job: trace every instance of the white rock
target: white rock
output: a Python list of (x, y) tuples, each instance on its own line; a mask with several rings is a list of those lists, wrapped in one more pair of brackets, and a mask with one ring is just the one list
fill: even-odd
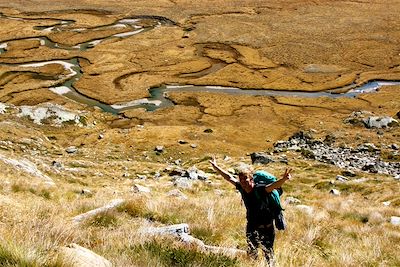
[(391, 202), (390, 201), (386, 201), (381, 203), (385, 206), (390, 206)]
[(38, 124), (42, 124), (42, 121), (48, 119), (52, 119), (52, 125), (61, 127), (62, 123), (71, 121), (76, 124), (80, 124), (80, 117), (78, 113), (72, 112), (67, 110), (61, 106), (48, 103), (43, 105), (37, 106), (21, 106), (20, 109), (19, 117), (23, 117), (28, 116), (34, 123)]
[(0, 103), (0, 114), (4, 114), (6, 110), (7, 106), (3, 103)]
[(400, 217), (394, 216), (392, 216), (390, 221), (391, 223), (392, 224), (396, 226), (400, 226)]
[(329, 193), (335, 195), (335, 196), (339, 196), (341, 194), (339, 190), (335, 189), (331, 189)]
[(180, 188), (191, 188), (192, 186), (192, 181), (189, 180), (189, 179), (182, 177), (179, 178), (174, 181), (174, 186), (176, 186)]
[(151, 189), (147, 187), (136, 184), (134, 184), (132, 190), (136, 193), (150, 193)]
[(49, 177), (45, 175), (37, 168), (35, 164), (26, 159), (18, 159), (20, 160), (10, 158), (2, 155), (0, 153), (0, 160), (1, 160), (7, 164), (11, 165), (20, 170), (24, 172), (28, 173), (41, 179), (48, 185), (51, 186), (55, 185), (54, 181)]
[(337, 181), (342, 182), (347, 182), (349, 179), (346, 177), (341, 175), (337, 175), (336, 178)]

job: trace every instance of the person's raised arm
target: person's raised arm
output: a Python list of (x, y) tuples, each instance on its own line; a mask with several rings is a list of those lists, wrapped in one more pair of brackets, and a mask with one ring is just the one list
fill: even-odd
[(213, 159), (209, 161), (210, 163), (216, 171), (219, 174), (226, 180), (234, 185), (239, 181), (233, 177), (230, 173), (218, 166), (218, 165), (214, 156)]
[(277, 181), (266, 186), (265, 189), (268, 193), (272, 192), (273, 190), (281, 187), (287, 180), (291, 179), (291, 169), (286, 169), (284, 175), (283, 173), (283, 177)]

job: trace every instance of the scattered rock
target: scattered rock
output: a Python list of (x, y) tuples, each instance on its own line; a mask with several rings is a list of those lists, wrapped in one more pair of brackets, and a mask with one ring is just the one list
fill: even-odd
[(224, 161), (228, 161), (231, 160), (231, 157), (230, 157), (226, 155), (225, 155), (223, 159)]
[(184, 140), (178, 140), (178, 143), (181, 144), (187, 144), (188, 142)]
[(112, 267), (111, 262), (99, 255), (90, 250), (73, 243), (65, 247), (60, 248), (59, 253), (60, 258), (61, 258), (63, 263), (69, 266), (74, 267), (91, 267), (95, 266), (100, 267)]
[(337, 181), (342, 182), (348, 182), (349, 179), (346, 177), (341, 175), (337, 175), (336, 178)]
[(392, 224), (396, 226), (400, 226), (400, 217), (394, 216), (392, 216), (390, 221), (391, 223)]
[(204, 130), (204, 133), (213, 133), (213, 130), (210, 128), (208, 128)]
[[(335, 147), (329, 143), (313, 139), (301, 132), (289, 137), (288, 141), (279, 141), (274, 144), (274, 153), (280, 153), (295, 148), (302, 152), (303, 156), (323, 162), (335, 165), (343, 169), (354, 171), (361, 170), (372, 173), (379, 173), (388, 174), (393, 176), (400, 175), (400, 162), (393, 161), (389, 162), (383, 161), (380, 157), (380, 149), (371, 143), (360, 144), (356, 149), (347, 146)], [(353, 175), (347, 175), (351, 177)]]
[(393, 144), (392, 143), (391, 148), (395, 150), (399, 150), (400, 149), (399, 145), (395, 144)]
[(176, 178), (173, 182), (174, 186), (179, 187), (177, 188), (182, 188), (187, 189), (192, 187), (192, 181), (187, 178), (183, 177), (180, 177)]
[(349, 170), (344, 170), (343, 172), (342, 170), (342, 175), (344, 176), (351, 177), (355, 177), (357, 176), (353, 171)]
[(155, 151), (159, 153), (162, 153), (164, 150), (164, 146), (158, 145), (160, 146), (156, 146), (154, 150)]
[(332, 189), (328, 192), (333, 195), (338, 196), (341, 194), (339, 190), (335, 189)]
[(4, 114), (5, 113), (7, 108), (6, 104), (0, 102), (0, 114)]
[(147, 179), (147, 176), (145, 175), (137, 174), (137, 178), (143, 180)]
[(99, 139), (104, 139), (104, 133), (103, 135), (102, 133), (98, 135), (98, 139), (101, 140)]
[(136, 184), (134, 184), (132, 190), (135, 193), (150, 193), (151, 189), (147, 187)]
[(270, 162), (274, 162), (274, 159), (270, 156), (264, 153), (260, 152), (253, 152), (255, 153), (251, 153), (250, 155), (252, 162), (252, 164), (258, 164), (256, 163), (265, 164), (269, 164)]
[(82, 195), (85, 195), (90, 196), (94, 194), (88, 189), (82, 189), (81, 192)]
[(53, 161), (52, 164), (53, 167), (55, 168), (62, 169), (63, 167), (61, 163), (57, 161)]
[(71, 146), (67, 148), (66, 149), (65, 151), (70, 154), (75, 153), (79, 150), (74, 146)]
[(390, 201), (386, 201), (381, 203), (385, 206), (390, 206), (391, 202)]
[(197, 148), (198, 145), (196, 144), (191, 144), (190, 147), (193, 148)]

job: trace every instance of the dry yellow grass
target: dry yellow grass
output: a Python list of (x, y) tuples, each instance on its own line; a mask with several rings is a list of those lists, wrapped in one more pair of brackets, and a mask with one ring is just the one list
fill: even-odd
[[(114, 180), (110, 186), (107, 178), (97, 177), (83, 186), (72, 181), (64, 180), (62, 176), (55, 180), (57, 186), (53, 188), (38, 185), (30, 186), (28, 177), (16, 178), (18, 173), (7, 175), (9, 183), (2, 184), (1, 249), (13, 252), (14, 256), (1, 256), (0, 261), (6, 267), (8, 257), (19, 263), (26, 261), (28, 266), (57, 266), (61, 264), (57, 259), (57, 248), (73, 242), (90, 249), (110, 260), (117, 266), (166, 266), (172, 262), (170, 256), (182, 261), (180, 266), (206, 266), (223, 262), (230, 266), (262, 266), (263, 262), (252, 262), (246, 259), (211, 258), (179, 244), (174, 239), (152, 238), (139, 232), (146, 227), (185, 223), (189, 224), (193, 235), (208, 244), (246, 249), (244, 233), (245, 221), (245, 211), (238, 193), (227, 183), (217, 176), (211, 176), (210, 183), (196, 182), (192, 189), (181, 189), (188, 197), (187, 201), (165, 195), (173, 186), (168, 184), (169, 176), (163, 176), (158, 180), (135, 181), (152, 188), (151, 194), (136, 194), (131, 192), (132, 178)], [(293, 204), (286, 205), (285, 215), (288, 222), (288, 230), (278, 233), (275, 247), (278, 266), (395, 266), (399, 264), (398, 243), (400, 236), (398, 227), (390, 225), (387, 218), (400, 215), (398, 206), (383, 207), (382, 201), (392, 201), (398, 197), (391, 192), (399, 185), (390, 177), (380, 176), (378, 185), (374, 181), (375, 175), (362, 175), (369, 179), (362, 186), (353, 184), (339, 196), (329, 194), (329, 183), (340, 170), (330, 166), (292, 158), (290, 165), (295, 171), (293, 180), (286, 184), (283, 199), (290, 196), (300, 199), (304, 205), (312, 207), (313, 211), (308, 213)], [(72, 223), (71, 218), (79, 214), (101, 206), (116, 198), (126, 199), (127, 203), (121, 208), (94, 217), (77, 226)], [(266, 168), (278, 176), (286, 166), (276, 163)], [(93, 195), (85, 196), (79, 190), (84, 187), (93, 191)], [(209, 171), (207, 160), (198, 164), (199, 168)], [(120, 160), (108, 160), (111, 165), (123, 164)], [(238, 157), (223, 165), (228, 169)], [(137, 167), (131, 174), (139, 173), (144, 170)], [(85, 172), (93, 171), (90, 166)], [(81, 158), (81, 164), (87, 160)], [(322, 188), (321, 183), (328, 185)], [(101, 172), (106, 169), (95, 170)]]

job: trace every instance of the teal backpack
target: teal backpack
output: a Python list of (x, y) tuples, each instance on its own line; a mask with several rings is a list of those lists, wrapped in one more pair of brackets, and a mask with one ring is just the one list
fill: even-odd
[(256, 196), (261, 202), (262, 208), (262, 212), (266, 212), (271, 213), (273, 219), (278, 230), (284, 230), (286, 227), (286, 223), (285, 223), (282, 211), (283, 211), (280, 200), (280, 195), (282, 195), (283, 191), (281, 188), (275, 189), (270, 193), (265, 192), (265, 186), (277, 181), (276, 177), (269, 173), (265, 171), (256, 171), (253, 175), (254, 185), (255, 183), (255, 192)]

